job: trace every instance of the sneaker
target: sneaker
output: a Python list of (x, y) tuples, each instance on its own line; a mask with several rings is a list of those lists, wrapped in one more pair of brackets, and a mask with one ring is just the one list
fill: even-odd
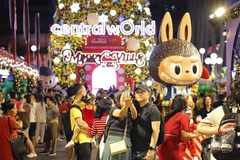
[(56, 153), (52, 152), (51, 153), (50, 151), (49, 156), (56, 156)]
[(31, 153), (27, 155), (28, 158), (32, 158), (37, 157), (37, 154), (35, 153)]
[(59, 139), (57, 140), (62, 142), (63, 140), (61, 138), (57, 138)]
[(67, 149), (71, 148), (75, 145), (72, 139), (71, 141), (70, 141), (65, 145), (65, 149)]
[(49, 152), (43, 151), (39, 153), (42, 155), (46, 155), (50, 153)]

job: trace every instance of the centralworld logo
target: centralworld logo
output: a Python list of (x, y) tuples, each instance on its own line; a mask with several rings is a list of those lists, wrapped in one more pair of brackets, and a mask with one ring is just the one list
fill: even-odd
[(107, 35), (105, 34), (112, 35), (120, 35), (120, 33), (121, 33), (126, 36), (134, 34), (137, 34), (153, 36), (155, 35), (155, 21), (153, 21), (149, 24), (147, 24), (147, 26), (145, 21), (141, 21), (141, 24), (137, 25), (135, 25), (132, 21), (128, 20), (124, 20), (120, 25), (106, 25), (105, 21), (100, 24), (94, 25), (88, 25), (83, 23), (70, 25), (66, 24), (61, 25), (57, 24), (52, 25), (50, 29), (53, 34), (60, 35), (71, 35), (75, 34), (81, 36), (94, 34), (95, 35)]

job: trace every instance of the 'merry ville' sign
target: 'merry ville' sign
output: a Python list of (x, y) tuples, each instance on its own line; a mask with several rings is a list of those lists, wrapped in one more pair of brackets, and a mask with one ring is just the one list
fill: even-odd
[(80, 51), (75, 52), (71, 49), (64, 49), (61, 54), (61, 56), (63, 60), (63, 62), (67, 64), (70, 63), (75, 63), (79, 66), (83, 66), (85, 64), (93, 64), (110, 67), (114, 67), (116, 71), (118, 69), (119, 69), (120, 64), (134, 64), (138, 66), (139, 67), (141, 67), (145, 65), (145, 54), (143, 53), (127, 53), (123, 51), (114, 51), (112, 52), (108, 50), (103, 51), (100, 53), (84, 53)]

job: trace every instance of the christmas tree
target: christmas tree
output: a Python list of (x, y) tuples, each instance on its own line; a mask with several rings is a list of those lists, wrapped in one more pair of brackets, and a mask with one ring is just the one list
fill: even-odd
[[(149, 7), (149, 2), (145, 0), (58, 0), (58, 4), (54, 17), (54, 23), (60, 26), (65, 26), (66, 28), (71, 25), (76, 25), (80, 26), (87, 25), (102, 25), (106, 26), (119, 25), (126, 20), (131, 21), (134, 25), (145, 26), (150, 25), (155, 26), (151, 18), (151, 13)], [(74, 82), (70, 77), (71, 74), (75, 73), (76, 63), (72, 63), (64, 64), (61, 52), (65, 49), (72, 49), (75, 53), (78, 51), (82, 51), (82, 49), (85, 44), (85, 40), (88, 34), (84, 34), (85, 28), (83, 26), (80, 30), (83, 32), (71, 34), (66, 31), (65, 34), (53, 34), (52, 32), (50, 39), (51, 43), (49, 47), (49, 52), (52, 56), (53, 61), (52, 64), (52, 70), (56, 75), (60, 84), (70, 84)], [(135, 52), (138, 56), (138, 53), (144, 53), (146, 56), (151, 54), (151, 51), (155, 44), (154, 35), (142, 34), (140, 29), (139, 33), (136, 31), (129, 35), (119, 32), (119, 36), (123, 37), (124, 41), (123, 42), (126, 46), (126, 53)], [(148, 72), (147, 62), (143, 67), (139, 67), (133, 64), (125, 64), (124, 67), (125, 72), (125, 76), (133, 78), (135, 82), (140, 82), (145, 81), (151, 79), (148, 75), (149, 71)], [(132, 28), (125, 24), (125, 31)], [(91, 34), (92, 30), (90, 29), (89, 33)], [(51, 31), (54, 30), (51, 26)]]

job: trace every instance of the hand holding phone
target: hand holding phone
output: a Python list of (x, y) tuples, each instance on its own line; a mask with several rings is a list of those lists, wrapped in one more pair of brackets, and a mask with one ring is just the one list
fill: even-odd
[(130, 96), (130, 88), (128, 87), (127, 86), (125, 90), (124, 93), (125, 91), (125, 95), (128, 99)]

